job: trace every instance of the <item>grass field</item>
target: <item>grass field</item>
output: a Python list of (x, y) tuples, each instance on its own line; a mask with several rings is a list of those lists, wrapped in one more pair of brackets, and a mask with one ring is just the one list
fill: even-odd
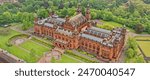
[(62, 55), (61, 60), (56, 60), (55, 63), (78, 63), (80, 62), (76, 60), (65, 55)]
[(116, 27), (122, 27), (123, 25), (112, 21), (108, 21), (100, 20), (103, 24), (104, 25), (110, 25)]
[[(35, 58), (31, 58), (30, 56), (30, 52), (27, 51), (31, 51), (29, 50), (34, 49), (36, 52), (38, 56), (42, 56), (43, 53), (50, 50), (50, 47), (49, 49), (41, 46), (42, 45), (39, 45), (30, 41), (28, 41), (24, 43), (20, 46), (12, 45), (14, 46), (9, 47), (5, 44), (8, 42), (9, 38), (10, 38), (16, 35), (21, 34), (21, 33), (11, 30), (10, 30), (9, 34), (4, 36), (2, 35), (0, 35), (0, 48), (1, 48), (8, 51), (9, 52), (14, 55), (17, 56), (17, 57), (22, 59), (26, 61), (27, 62), (35, 62), (39, 59)], [(0, 28), (1, 30), (6, 28)], [(23, 47), (25, 49), (22, 49)], [(21, 46), (22, 48), (20, 48)]]
[(29, 51), (33, 49), (34, 51), (35, 49), (35, 51), (38, 56), (42, 56), (44, 54), (42, 53), (50, 50), (50, 47), (47, 47), (46, 45), (46, 47), (42, 45), (39, 44), (39, 43), (31, 41), (32, 40), (29, 40), (20, 45), (22, 47), (25, 49), (29, 50)]
[[(9, 39), (10, 38), (16, 35), (21, 34), (21, 33), (11, 30), (10, 30), (9, 34), (4, 36), (2, 35), (0, 35), (0, 48), (1, 48), (6, 50), (12, 54), (28, 62), (33, 62), (33, 60), (31, 60), (28, 58), (29, 56), (28, 52), (24, 51), (25, 50), (20, 49), (16, 46), (8, 47), (6, 44)], [(6, 28), (0, 28), (1, 30)]]
[(149, 57), (150, 57), (150, 51), (149, 53), (150, 47), (150, 41), (137, 41), (137, 42), (142, 49), (146, 56)]
[(142, 40), (150, 40), (150, 37), (144, 36), (138, 36), (136, 37), (135, 38), (135, 39)]
[[(107, 21), (101, 20), (99, 21), (103, 24), (97, 24), (97, 27), (109, 30), (113, 30), (111, 29), (118, 27), (123, 27), (124, 25), (111, 21)], [(126, 29), (132, 32), (136, 32), (134, 30), (128, 27), (126, 27)]]

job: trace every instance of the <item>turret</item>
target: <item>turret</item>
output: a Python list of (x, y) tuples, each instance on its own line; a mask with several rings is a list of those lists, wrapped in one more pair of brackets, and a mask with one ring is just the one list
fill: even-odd
[(79, 33), (76, 27), (75, 30), (73, 32), (74, 36), (77, 36)]
[(35, 17), (34, 20), (35, 24), (38, 20), (38, 17)]
[(78, 6), (77, 11), (76, 10), (77, 15), (81, 13), (82, 13), (81, 8), (81, 4), (79, 2)]
[(67, 22), (71, 19), (70, 18), (67, 14), (66, 18), (66, 22)]
[(90, 5), (88, 3), (86, 11), (85, 16), (87, 19), (88, 20), (92, 19), (91, 18)]

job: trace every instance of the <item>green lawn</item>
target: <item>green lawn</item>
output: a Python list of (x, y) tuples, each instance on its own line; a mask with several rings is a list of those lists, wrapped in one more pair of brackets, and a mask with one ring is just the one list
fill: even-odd
[[(101, 20), (99, 21), (103, 23), (101, 24), (97, 24), (97, 27), (109, 30), (113, 30), (111, 29), (118, 27), (123, 27), (124, 25), (111, 21), (107, 21)], [(128, 27), (126, 27), (126, 29), (132, 32), (136, 32), (134, 30)]]
[(27, 41), (20, 45), (22, 47), (25, 49), (29, 50), (29, 51), (33, 49), (34, 51), (35, 49), (35, 51), (38, 56), (42, 56), (44, 52), (46, 52), (50, 51), (50, 47), (47, 48), (47, 45), (46, 47), (42, 45), (41, 45), (38, 43), (34, 42), (30, 40)]
[(142, 49), (146, 56), (149, 57), (150, 57), (150, 51), (149, 53), (150, 47), (150, 41), (137, 41), (137, 42)]
[[(25, 50), (20, 49), (16, 46), (8, 47), (6, 44), (9, 38), (10, 38), (16, 35), (20, 34), (20, 33), (12, 30), (11, 29), (9, 34), (4, 36), (2, 35), (0, 35), (0, 48), (1, 48), (8, 51), (9, 52), (14, 55), (28, 62), (34, 62), (34, 60), (29, 59), (29, 55), (28, 52), (24, 51)], [(1, 30), (6, 28), (0, 28)]]
[(65, 55), (62, 55), (61, 60), (56, 60), (55, 63), (80, 63), (78, 61), (69, 57)]
[[(21, 34), (21, 33), (11, 30), (10, 29), (10, 33), (9, 34), (4, 36), (2, 35), (0, 35), (0, 48), (1, 48), (8, 51), (9, 52), (14, 55), (21, 59), (25, 60), (27, 62), (38, 62), (36, 61), (40, 58), (32, 58), (30, 57), (30, 53), (23, 49), (19, 48), (19, 47), (14, 45), (10, 47), (9, 47), (5, 44), (8, 42), (9, 38), (13, 37), (13, 36)], [(50, 50), (50, 47), (49, 49), (37, 44), (30, 41), (28, 41), (24, 43), (20, 46), (28, 50), (34, 49), (36, 52), (38, 56), (42, 56), (43, 53)], [(7, 28), (1, 28), (0, 26), (0, 30), (5, 29)]]
[(117, 27), (121, 27), (124, 26), (120, 24), (115, 22), (110, 21), (106, 21), (100, 20), (100, 23), (103, 23), (101, 24), (98, 23), (97, 26), (99, 28), (110, 30), (112, 30), (112, 29)]
[(146, 36), (138, 36), (136, 37), (135, 38), (135, 39), (142, 40), (150, 40), (150, 37)]
[(108, 21), (100, 20), (101, 23), (102, 21), (103, 25), (111, 25), (115, 27), (122, 27), (123, 25), (112, 21)]

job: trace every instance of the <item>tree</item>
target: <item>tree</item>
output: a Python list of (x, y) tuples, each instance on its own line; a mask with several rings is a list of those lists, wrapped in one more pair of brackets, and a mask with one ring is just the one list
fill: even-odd
[(22, 22), (21, 18), (23, 13), (19, 12), (17, 12), (17, 13), (14, 19), (15, 19), (16, 22)]
[(12, 21), (12, 16), (10, 12), (5, 12), (1, 15), (3, 16), (3, 20), (5, 24), (13, 22)]
[(147, 31), (150, 35), (150, 24), (147, 28)]
[(34, 10), (32, 3), (31, 5), (29, 5), (25, 8), (26, 12), (33, 12)]
[(39, 9), (37, 12), (38, 17), (41, 18), (45, 18), (49, 16), (49, 12), (45, 9)]
[(138, 46), (137, 47), (137, 43), (135, 39), (130, 37), (128, 40), (128, 44), (127, 42), (128, 47), (134, 49), (132, 50), (137, 50)]
[(96, 19), (97, 18), (97, 14), (95, 12), (91, 12), (92, 19)]
[(129, 4), (128, 11), (132, 13), (134, 13), (135, 9), (135, 6), (131, 0), (129, 2)]
[(126, 52), (127, 57), (129, 58), (133, 58), (135, 55), (134, 50), (131, 48), (129, 48)]
[(23, 30), (27, 30), (28, 28), (32, 26), (32, 25), (31, 21), (23, 20), (23, 24), (22, 28)]
[(58, 7), (59, 9), (63, 9), (64, 8), (64, 4), (62, 0), (61, 0)]
[(136, 34), (137, 33), (142, 33), (144, 30), (144, 28), (142, 24), (137, 24), (135, 27)]
[[(128, 41), (127, 45), (128, 43), (128, 48), (126, 52), (126, 57), (127, 55), (126, 60), (126, 62), (132, 62), (134, 61), (132, 60), (137, 60), (134, 62), (139, 61), (141, 60), (136, 58), (139, 56), (137, 55), (138, 51), (137, 50), (138, 46), (135, 39), (134, 38), (130, 38), (129, 37)], [(131, 59), (132, 61), (130, 61)]]
[(150, 4), (150, 0), (143, 0), (145, 3)]
[(70, 8), (72, 8), (73, 5), (71, 1), (69, 1), (68, 6)]
[(68, 8), (68, 16), (73, 16), (76, 10), (73, 8)]
[(136, 63), (144, 63), (145, 62), (143, 57), (141, 56), (137, 56), (136, 59)]
[(18, 2), (22, 3), (26, 1), (24, 0), (18, 0)]
[(46, 9), (49, 8), (49, 4), (47, 0), (44, 0), (44, 6)]
[(129, 0), (114, 0), (117, 2), (115, 2), (117, 7), (123, 3), (125, 3)]
[(68, 16), (68, 10), (66, 8), (62, 8), (64, 9), (60, 10), (61, 14), (58, 16), (62, 17), (66, 17), (67, 14)]

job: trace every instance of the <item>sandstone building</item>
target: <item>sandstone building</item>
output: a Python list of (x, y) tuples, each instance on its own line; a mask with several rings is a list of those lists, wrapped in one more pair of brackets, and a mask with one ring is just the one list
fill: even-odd
[(40, 19), (40, 20), (36, 18), (34, 22), (34, 33), (38, 35), (47, 36), (48, 36), (54, 39), (54, 46), (64, 49), (80, 49), (85, 51), (94, 55), (99, 59), (107, 60), (111, 61), (112, 60), (117, 60), (119, 57), (123, 48), (125, 41), (126, 29), (122, 28), (116, 28), (110, 31), (108, 30), (98, 28), (93, 25), (94, 22), (91, 19), (90, 11), (90, 7), (88, 5), (85, 13), (85, 17), (81, 12), (81, 9), (79, 5), (76, 12), (77, 13), (76, 16), (72, 17), (71, 18), (67, 16), (64, 20), (64, 18), (60, 18), (56, 15), (52, 13), (49, 17), (44, 19)]

